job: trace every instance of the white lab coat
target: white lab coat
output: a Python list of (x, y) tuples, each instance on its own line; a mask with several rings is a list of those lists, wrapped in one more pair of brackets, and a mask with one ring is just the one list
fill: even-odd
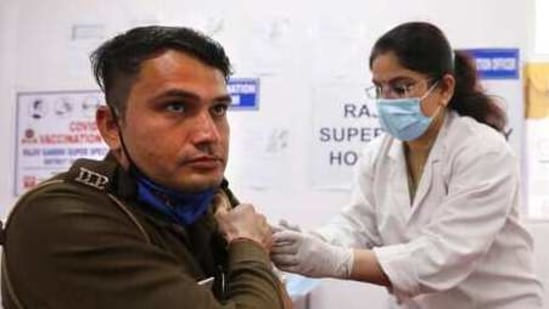
[(373, 248), (382, 268), (392, 283), (392, 292), (405, 308), (461, 309), (477, 308), (481, 309), (504, 308), (522, 309), (541, 308), (541, 286), (533, 272), (532, 239), (518, 219), (519, 195), (519, 172), (516, 158), (501, 134), (469, 117), (462, 117), (454, 112), (449, 112), (431, 150), (412, 205), (410, 201), (402, 142), (386, 135), (368, 145), (364, 151), (358, 167), (357, 180), (350, 205), (328, 224), (316, 231), (331, 243), (357, 248)]

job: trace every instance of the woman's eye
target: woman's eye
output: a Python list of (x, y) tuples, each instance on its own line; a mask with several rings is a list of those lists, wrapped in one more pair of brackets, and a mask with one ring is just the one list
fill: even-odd
[(392, 87), (394, 88), (393, 89), (394, 93), (400, 96), (405, 95), (407, 93), (407, 89), (408, 87), (404, 85), (396, 85)]
[(212, 107), (212, 114), (213, 114), (217, 116), (221, 116), (225, 115), (227, 110), (228, 110), (228, 104), (224, 103), (222, 104), (217, 104)]

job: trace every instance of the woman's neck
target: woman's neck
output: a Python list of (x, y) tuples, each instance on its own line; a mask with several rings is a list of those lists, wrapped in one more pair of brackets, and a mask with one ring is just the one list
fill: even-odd
[(433, 145), (445, 119), (445, 113), (443, 109), (433, 120), (433, 121), (425, 133), (419, 138), (415, 140), (405, 142), (405, 147), (407, 147), (410, 152), (415, 153), (428, 153)]

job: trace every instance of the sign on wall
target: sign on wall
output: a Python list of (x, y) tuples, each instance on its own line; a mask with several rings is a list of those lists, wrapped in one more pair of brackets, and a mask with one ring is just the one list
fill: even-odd
[(549, 218), (549, 194), (548, 190), (549, 186), (549, 63), (527, 63), (524, 69), (524, 78), (526, 97), (525, 107), (526, 115), (525, 128), (526, 126), (526, 138), (525, 149), (526, 155), (527, 189), (528, 207), (529, 215), (534, 218)]
[(520, 66), (519, 57), (519, 49), (515, 48), (479, 48), (477, 49), (467, 49), (461, 50), (472, 56), (476, 62), (477, 72), (481, 79), (518, 79)]
[(523, 97), (523, 86), (520, 80), (520, 53), (518, 48), (475, 48), (461, 50), (472, 56), (475, 61), (478, 76), (483, 88), (504, 110), (507, 116), (507, 125), (504, 130), (504, 134), (514, 151), (519, 157), (523, 155), (523, 117), (524, 112)]
[(17, 122), (16, 143), (15, 194), (17, 195), (60, 172), (67, 170), (75, 159), (84, 157), (95, 159), (102, 159), (108, 151), (97, 129), (95, 121), (95, 112), (103, 99), (102, 93), (98, 91), (61, 91), (57, 92), (22, 92), (17, 94)]
[(345, 84), (339, 85), (332, 84), (328, 85), (315, 87), (313, 98), (313, 132), (311, 154), (311, 171), (313, 187), (319, 189), (349, 189), (352, 183), (354, 167), (359, 160), (361, 151), (367, 144), (383, 132), (379, 124), (375, 104), (367, 100), (363, 85), (353, 84)]
[(231, 97), (231, 104), (230, 108), (233, 110), (255, 110), (259, 109), (259, 79), (253, 78), (231, 78), (228, 82), (227, 86), (228, 90)]

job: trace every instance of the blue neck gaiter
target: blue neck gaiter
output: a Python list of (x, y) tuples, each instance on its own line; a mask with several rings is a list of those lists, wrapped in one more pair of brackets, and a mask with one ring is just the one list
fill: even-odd
[[(165, 216), (174, 223), (184, 226), (190, 225), (194, 223), (206, 213), (218, 188), (211, 188), (200, 192), (192, 193), (185, 193), (175, 190), (167, 188), (155, 183), (146, 176), (134, 163), (127, 149), (122, 135), (122, 131), (119, 127), (119, 135), (123, 151), (130, 162), (129, 173), (135, 178), (137, 185), (137, 200), (148, 206), (153, 210)], [(109, 105), (112, 115), (118, 125), (118, 113), (115, 108)]]
[(140, 173), (134, 170), (133, 174), (137, 183), (137, 200), (149, 206), (154, 210), (164, 215), (172, 222), (184, 226), (191, 225), (206, 213), (216, 192), (215, 188), (208, 189), (200, 192), (192, 193), (183, 193), (179, 191), (163, 187), (155, 183)]

